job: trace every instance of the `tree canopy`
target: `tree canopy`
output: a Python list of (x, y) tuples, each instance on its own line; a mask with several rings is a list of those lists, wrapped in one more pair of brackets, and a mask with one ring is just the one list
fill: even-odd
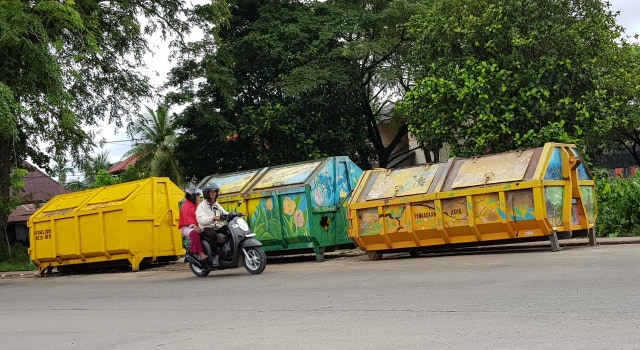
[(129, 125), (129, 133), (134, 141), (133, 148), (124, 155), (129, 156), (135, 155), (139, 157), (136, 163), (136, 167), (141, 171), (151, 176), (167, 176), (175, 183), (181, 186), (186, 182), (182, 175), (175, 153), (175, 143), (177, 135), (177, 124), (174, 115), (170, 114), (168, 106), (160, 106), (155, 110), (147, 106), (147, 115), (141, 115)]
[[(406, 66), (402, 55), (408, 52), (410, 44), (404, 23), (421, 8), (418, 1), (329, 1), (325, 2), (269, 1), (230, 1), (229, 25), (184, 50), (178, 66), (172, 70), (170, 84), (179, 91), (169, 97), (171, 102), (187, 104), (179, 119), (186, 132), (178, 141), (178, 150), (183, 156), (181, 162), (189, 173), (199, 176), (213, 172), (222, 172), (298, 161), (332, 155), (348, 155), (364, 168), (370, 167), (373, 159), (385, 166), (398, 143), (407, 133), (406, 125), (397, 125), (398, 135), (390, 144), (383, 144), (378, 126), (390, 108), (408, 86)], [(209, 14), (203, 6), (200, 17), (204, 23)]]
[[(37, 165), (47, 170), (50, 158), (55, 155), (68, 154), (78, 160), (89, 151), (93, 143), (93, 136), (89, 128), (102, 119), (117, 126), (137, 112), (140, 100), (151, 93), (148, 79), (139, 72), (143, 56), (148, 50), (148, 35), (154, 31), (188, 33), (188, 26), (180, 17), (184, 4), (179, 0), (143, 1), (112, 1), (90, 0), (61, 1), (47, 0), (36, 1), (16, 0), (5, 0), (0, 3), (0, 107), (0, 200), (8, 199), (11, 169), (28, 156)], [(3, 214), (0, 218), (0, 227), (4, 228), (7, 216)]]
[(611, 115), (601, 107), (608, 104), (614, 91), (608, 90), (604, 79), (616, 66), (614, 59), (620, 50), (619, 41), (621, 30), (607, 4), (599, 1), (505, 0), (454, 1), (434, 0), (428, 12), (412, 18), (408, 26), (415, 37), (416, 84), (400, 105), (400, 110), (407, 118), (411, 131), (423, 145), (451, 144), (453, 153), (460, 156), (503, 151), (523, 147), (536, 147), (547, 141), (575, 142), (584, 137), (584, 133)]

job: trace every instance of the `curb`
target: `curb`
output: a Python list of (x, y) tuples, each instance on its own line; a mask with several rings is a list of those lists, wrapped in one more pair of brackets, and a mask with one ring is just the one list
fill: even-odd
[[(542, 241), (509, 244), (493, 245), (489, 245), (461, 248), (448, 250), (445, 252), (460, 252), (464, 250), (468, 251), (473, 250), (504, 250), (522, 248), (543, 248), (550, 247), (549, 241), (541, 240)], [(596, 246), (605, 245), (640, 244), (640, 237), (605, 237), (596, 239)], [(4, 272), (0, 272), (0, 280), (6, 279), (27, 278), (31, 278), (38, 277), (38, 271), (8, 271)], [(559, 241), (561, 247), (566, 246), (589, 246), (589, 242), (588, 238), (572, 238)], [(365, 252), (354, 249), (343, 251), (338, 251), (332, 254), (332, 258), (347, 257), (356, 257), (365, 255)], [(180, 259), (175, 263), (181, 263), (184, 259)], [(394, 254), (389, 252), (389, 255)]]

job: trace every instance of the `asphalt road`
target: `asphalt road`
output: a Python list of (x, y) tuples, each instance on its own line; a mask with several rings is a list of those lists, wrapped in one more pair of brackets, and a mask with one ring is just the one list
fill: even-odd
[(640, 349), (640, 244), (569, 246), (554, 254), (546, 247), (523, 250), (506, 250), (433, 255), (416, 258), (389, 256), (380, 261), (368, 261), (365, 256), (335, 256), (324, 262), (272, 259), (262, 275), (252, 276), (240, 269), (217, 272), (205, 278), (196, 278), (182, 264), (136, 272), (0, 279), (0, 349), (11, 349), (381, 349)]

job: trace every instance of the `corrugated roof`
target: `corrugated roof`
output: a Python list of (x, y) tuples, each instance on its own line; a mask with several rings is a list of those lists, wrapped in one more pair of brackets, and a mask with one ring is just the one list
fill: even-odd
[(126, 170), (128, 166), (133, 165), (138, 161), (139, 157), (138, 155), (133, 155), (118, 163), (112, 167), (108, 170), (108, 173), (115, 175), (119, 174)]
[(24, 204), (19, 206), (9, 215), (8, 219), (8, 223), (22, 222), (26, 222), (29, 218), (37, 209), (35, 204)]
[(37, 203), (46, 202), (54, 196), (59, 194), (68, 193), (69, 191), (62, 185), (29, 163), (25, 161), (23, 165), (29, 172), (24, 178), (25, 184), (25, 189), (18, 194), (23, 198), (25, 203)]
[[(38, 203), (42, 203), (47, 201), (56, 195), (60, 194), (69, 193), (69, 191), (60, 184), (28, 162), (24, 162), (22, 166), (30, 172), (24, 177), (25, 185), (25, 189), (18, 194), (23, 198), (24, 205), (22, 205), (15, 210), (10, 214), (8, 222), (27, 221), (29, 216), (35, 211), (35, 209), (30, 213), (28, 208), (29, 204)], [(26, 219), (24, 219), (24, 215), (26, 215)]]

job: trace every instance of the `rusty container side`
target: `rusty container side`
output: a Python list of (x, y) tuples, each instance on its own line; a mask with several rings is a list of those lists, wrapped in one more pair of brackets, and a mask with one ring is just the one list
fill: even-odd
[(179, 218), (178, 202), (183, 198), (183, 191), (168, 179), (157, 177), (56, 196), (33, 214), (29, 220), (31, 246), (29, 250), (32, 261), (38, 266), (41, 272), (47, 268), (95, 263), (128, 262), (134, 271), (138, 270), (142, 261), (174, 260), (184, 253), (181, 236), (177, 227)]
[[(596, 215), (595, 194), (595, 183), (579, 156), (575, 145), (549, 143), (543, 147), (472, 158), (452, 158), (446, 163), (408, 167), (399, 169), (378, 169), (365, 172), (349, 204), (349, 235), (359, 247), (369, 252), (380, 253), (406, 250), (412, 252), (428, 247), (462, 244), (471, 245), (516, 242), (543, 238), (552, 240), (552, 248), (557, 237), (566, 238), (585, 233), (595, 240), (593, 229)], [(369, 257), (380, 257), (375, 253)]]

